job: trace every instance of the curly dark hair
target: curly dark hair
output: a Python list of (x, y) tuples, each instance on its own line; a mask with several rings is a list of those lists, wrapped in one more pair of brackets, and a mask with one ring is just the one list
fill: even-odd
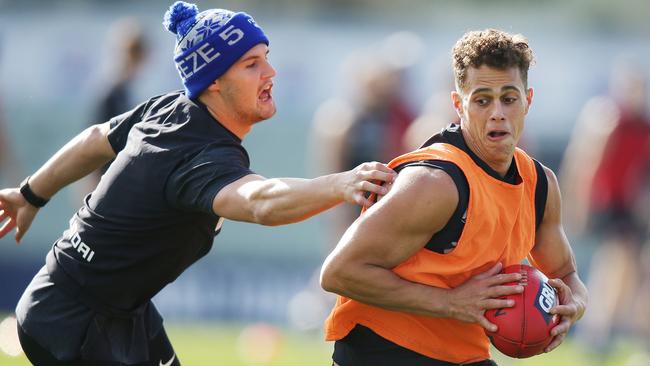
[(456, 84), (458, 88), (464, 89), (466, 81), (468, 67), (478, 68), (483, 65), (503, 70), (513, 67), (518, 67), (523, 82), (526, 87), (528, 70), (533, 61), (533, 53), (526, 38), (520, 34), (513, 35), (503, 31), (494, 29), (488, 29), (480, 31), (472, 31), (465, 33), (461, 39), (454, 46), (452, 52), (452, 59)]

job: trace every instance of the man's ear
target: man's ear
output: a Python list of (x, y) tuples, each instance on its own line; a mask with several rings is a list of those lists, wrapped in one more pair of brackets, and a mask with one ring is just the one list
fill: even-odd
[(463, 116), (463, 112), (462, 97), (457, 91), (452, 91), (451, 93), (451, 97), (453, 105), (454, 108), (460, 120)]
[(211, 92), (218, 92), (220, 89), (220, 83), (219, 79), (217, 79), (215, 80), (205, 89)]
[(532, 102), (534, 94), (533, 88), (528, 88), (526, 92), (526, 99), (527, 101), (526, 112), (527, 114)]

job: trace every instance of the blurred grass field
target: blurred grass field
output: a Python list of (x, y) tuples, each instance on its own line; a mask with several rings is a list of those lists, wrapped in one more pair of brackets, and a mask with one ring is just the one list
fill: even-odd
[[(264, 324), (245, 326), (230, 324), (205, 323), (191, 325), (170, 323), (167, 327), (170, 338), (183, 365), (196, 366), (220, 365), (229, 366), (280, 366), (331, 365), (332, 344), (324, 342), (319, 332), (306, 333), (283, 329)], [(493, 356), (500, 366), (540, 366), (544, 365), (565, 366), (650, 366), (650, 359), (647, 353), (643, 353), (641, 345), (634, 342), (626, 341), (612, 347), (613, 351), (603, 354), (587, 349), (575, 342), (569, 340), (552, 353), (523, 360), (511, 359), (500, 355), (497, 351), (493, 351)], [(30, 365), (25, 356), (11, 357), (0, 350), (0, 366), (19, 366)], [(0, 335), (0, 343), (4, 339)]]

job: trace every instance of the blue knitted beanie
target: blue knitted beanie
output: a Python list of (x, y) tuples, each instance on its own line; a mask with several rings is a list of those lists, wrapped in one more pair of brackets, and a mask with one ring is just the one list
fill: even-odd
[(177, 41), (174, 56), (176, 67), (180, 75), (189, 98), (196, 98), (215, 80), (223, 74), (244, 54), (253, 47), (261, 43), (269, 44), (269, 40), (250, 15), (243, 12), (234, 12), (223, 9), (213, 9), (200, 12), (196, 5), (177, 0), (165, 14), (163, 24), (165, 28), (177, 36)]

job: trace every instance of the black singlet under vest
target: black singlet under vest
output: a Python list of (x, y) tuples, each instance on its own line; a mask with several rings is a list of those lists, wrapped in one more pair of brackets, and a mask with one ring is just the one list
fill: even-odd
[[(447, 224), (438, 232), (434, 234), (425, 247), (429, 250), (443, 254), (450, 253), (456, 246), (464, 228), (470, 193), (467, 179), (459, 167), (452, 162), (439, 160), (423, 160), (403, 164), (393, 169), (398, 172), (407, 167), (414, 166), (425, 166), (445, 171), (453, 180), (458, 190), (459, 198), (457, 207)], [(477, 165), (494, 178), (510, 184), (517, 184), (521, 180), (514, 158), (506, 175), (502, 177), (467, 147), (459, 125), (451, 124), (439, 133), (428, 139), (420, 148), (426, 147), (436, 143), (446, 143), (455, 146), (468, 154)], [(547, 197), (548, 183), (546, 175), (541, 164), (533, 158), (538, 178), (535, 193), (535, 204), (536, 226), (538, 228), (544, 215)]]

